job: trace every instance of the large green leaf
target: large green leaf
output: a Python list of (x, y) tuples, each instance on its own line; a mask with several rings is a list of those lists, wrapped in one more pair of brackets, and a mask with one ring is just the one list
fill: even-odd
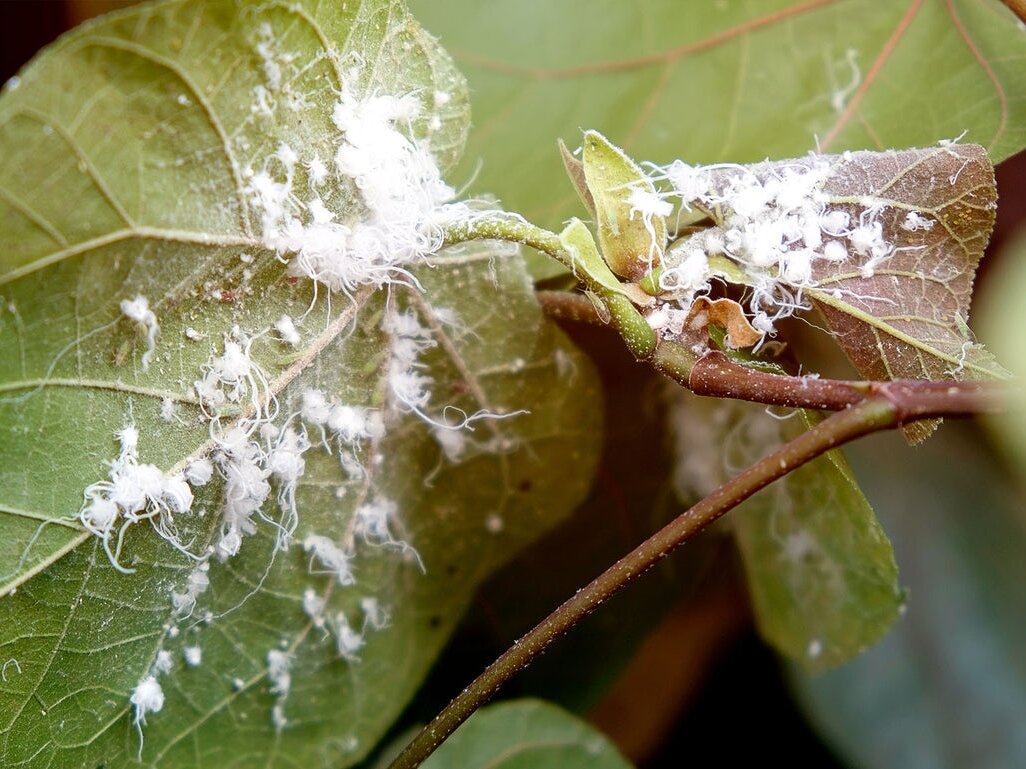
[[(581, 126), (597, 129), (634, 157), (664, 162), (680, 157), (690, 163), (737, 162), (796, 156), (818, 146), (827, 151), (928, 145), (967, 132), (966, 139), (986, 146), (995, 162), (1026, 146), (1026, 41), (1015, 17), (996, 0), (913, 0), (901, 4), (872, 0), (777, 0), (755, 3), (680, 3), (673, 0), (584, 0), (505, 2), (501, 0), (414, 0), (412, 8), (427, 28), (440, 35), (468, 77), (474, 98), (475, 125), (461, 171), (466, 177), (483, 160), (474, 187), (500, 195), (505, 206), (551, 228), (578, 211), (579, 203), (553, 148), (556, 137), (578, 146)], [(541, 260), (532, 268), (540, 275), (553, 275), (556, 269)]]
[(605, 737), (589, 725), (555, 706), (540, 700), (514, 700), (484, 708), (470, 719), (422, 765), (427, 769), (587, 769), (626, 769), (630, 766)]
[[(83, 539), (67, 526), (47, 526), (36, 539), (38, 522), (78, 510), (83, 488), (99, 478), (111, 453), (111, 435), (124, 418), (126, 397), (135, 396), (135, 420), (153, 430), (170, 431), (164, 422), (146, 423), (166, 397), (196, 415), (192, 385), (217, 342), (236, 322), (250, 330), (268, 327), (296, 297), (258, 304), (244, 300), (283, 278), (257, 234), (259, 220), (244, 189), (246, 168), (265, 168), (282, 140), (302, 150), (305, 157), (332, 157), (336, 132), (330, 128), (330, 110), (345, 57), (369, 59), (357, 87), (404, 91), (423, 83), (454, 90), (431, 147), (450, 165), (461, 148), (468, 117), (462, 81), (445, 56), (396, 2), (362, 3), (312, 16), (303, 5), (206, 6), (189, 1), (144, 6), (68, 35), (8, 84), (0, 104), (0, 207), (2, 243), (0, 282), (7, 310), (2, 340), (3, 400), (2, 482), (6, 557), (0, 564), (0, 593)], [(298, 352), (270, 343), (259, 362), (286, 384), (347, 326), (339, 313)], [(155, 365), (147, 371), (138, 366), (146, 347), (131, 322), (120, 318), (118, 300), (146, 294), (163, 327)], [(208, 433), (204, 426), (191, 419), (154, 444), (150, 460), (167, 468), (191, 452)], [(271, 63), (285, 70), (278, 90), (268, 95), (276, 114), (273, 119), (254, 109)], [(339, 187), (333, 205), (341, 211), (352, 207), (351, 192)], [(267, 23), (277, 46), (260, 54)], [(196, 329), (205, 341), (187, 344), (186, 328)], [(74, 431), (54, 423), (75, 420)], [(93, 418), (73, 419), (84, 410)]]
[(1026, 295), (1026, 230), (1020, 230), (1009, 244), (1000, 251), (992, 271), (987, 277), (980, 303), (981, 321), (979, 325), (981, 337), (1006, 363), (1017, 379), (1003, 412), (989, 419), (989, 424), (1020, 469), (1026, 471), (1026, 363), (1026, 349), (1022, 340), (1023, 330), (1026, 326), (1026, 304), (1023, 300)]
[[(460, 153), (467, 120), (464, 86), (445, 54), (394, 1), (229, 4), (184, 0), (140, 7), (73, 32), (40, 57), (0, 98), (0, 296), (0, 583), (8, 594), (0, 600), (0, 765), (74, 767), (144, 765), (345, 766), (365, 755), (407, 702), (485, 575), (572, 508), (588, 487), (600, 425), (590, 365), (540, 315), (519, 253), (482, 247), (441, 253), (416, 274), (424, 291), (395, 285), (388, 294), (364, 288), (330, 302), (305, 279), (292, 279), (256, 234), (260, 223), (243, 191), (246, 167), (262, 168), (284, 140), (304, 159), (333, 156), (335, 131), (329, 117), (342, 76), (358, 92), (426, 94), (425, 114), (411, 126), (446, 166)], [(183, 590), (194, 564), (143, 525), (129, 530), (120, 562), (137, 573), (121, 575), (76, 520), (86, 486), (106, 478), (118, 449), (113, 433), (131, 421), (139, 429), (141, 460), (169, 471), (210, 447), (210, 430), (192, 389), (210, 355), (220, 353), (234, 325), (252, 339), (252, 351), (284, 416), (300, 411), (302, 392), (316, 387), (338, 402), (383, 410), (386, 435), (349, 452), (367, 468), (356, 473), (340, 464), (342, 445), (314, 442), (296, 491), (299, 541), (314, 533), (353, 548), (354, 585), (340, 585), (298, 547), (275, 553), (275, 527), (264, 523), (231, 561), (210, 561), (210, 584), (189, 620), (175, 615), (170, 593)], [(386, 320), (410, 312), (425, 332), (419, 372), (432, 380), (427, 413), (439, 420), (448, 407), (525, 415), (478, 421), (461, 442), (395, 407), (387, 376), (397, 338)], [(176, 521), (190, 549), (201, 553), (218, 534), (222, 483), (198, 488), (194, 514)], [(354, 541), (354, 512), (368, 501), (396, 503), (393, 531), (416, 550)], [(166, 700), (137, 735), (129, 695), (167, 651), (172, 669), (159, 678)], [(146, 295), (161, 327), (152, 363), (142, 367), (148, 340), (119, 311), (119, 301)], [(339, 652), (340, 614), (367, 633), (355, 659)], [(291, 686), (276, 695), (268, 670), (272, 650), (290, 659)], [(266, 332), (284, 312), (297, 319), (301, 340), (295, 348)], [(349, 185), (334, 182), (322, 195), (341, 217), (353, 211)], [(303, 611), (304, 593), (326, 602), (326, 629)], [(199, 666), (185, 664), (185, 648), (202, 650)], [(271, 99), (273, 119), (254, 107), (259, 98)], [(284, 515), (271, 500), (262, 512), (273, 519)], [(388, 615), (376, 630), (375, 608)]]
[[(904, 597), (897, 583), (897, 569), (890, 544), (840, 451), (832, 451), (799, 468), (750, 498), (729, 515), (740, 546), (759, 631), (778, 650), (810, 669), (820, 669), (846, 662), (880, 639), (898, 617)], [(682, 497), (693, 498), (705, 495), (786, 440), (791, 439), (816, 423), (812, 415), (799, 411), (779, 418), (752, 404), (687, 398), (675, 408), (674, 420), (677, 434), (677, 483)]]
[(794, 682), (812, 720), (852, 767), (871, 769), (993, 769), (1026, 765), (1026, 659), (1022, 653), (1026, 645), (1026, 566), (1020, 477), (1005, 478), (974, 430), (953, 426), (913, 453), (892, 437), (878, 437), (852, 448), (852, 460), (861, 473), (894, 542), (912, 596), (907, 613), (883, 642), (849, 665), (813, 678), (797, 675)]

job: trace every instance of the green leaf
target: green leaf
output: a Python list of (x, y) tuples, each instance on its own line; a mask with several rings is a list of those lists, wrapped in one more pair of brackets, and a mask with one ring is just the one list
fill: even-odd
[(593, 203), (603, 257), (614, 273), (636, 282), (659, 266), (667, 236), (666, 222), (663, 216), (638, 209), (633, 196), (639, 193), (657, 202), (655, 187), (652, 182), (628, 156), (596, 131), (586, 131), (584, 136), (583, 155), (583, 168), (588, 189)]
[(1001, 414), (988, 418), (987, 423), (1005, 450), (1022, 471), (1026, 471), (1026, 386), (1026, 348), (1023, 344), (1023, 330), (1026, 325), (1026, 232), (1020, 229), (1013, 239), (996, 255), (984, 286), (984, 292), (979, 302), (980, 335), (1016, 376)]
[[(679, 157), (690, 163), (743, 162), (799, 156), (818, 145), (823, 151), (929, 145), (967, 131), (966, 140), (985, 145), (995, 163), (1026, 147), (1026, 41), (1015, 17), (997, 0), (927, 0), (882, 4), (873, 0), (780, 0), (748, 4), (690, 3), (684, 12), (677, 0), (582, 0), (505, 2), (501, 0), (414, 0), (411, 7), (428, 29), (441, 36), (468, 77), (474, 99), (475, 126), (461, 172), (468, 179), (477, 162), (484, 161), (474, 189), (496, 193), (508, 207), (540, 225), (554, 227), (578, 210), (579, 202), (550, 146), (557, 136), (576, 146), (581, 125), (600, 130), (637, 158), (666, 162)], [(559, 269), (539, 258), (531, 267), (536, 275), (551, 275)]]
[[(757, 622), (762, 636), (781, 652), (809, 669), (831, 668), (856, 656), (882, 637), (897, 618), (904, 596), (897, 583), (897, 569), (890, 544), (840, 451), (832, 451), (795, 470), (740, 505), (729, 518), (740, 545)], [(795, 411), (784, 420), (767, 414), (764, 407), (738, 402), (686, 398), (677, 406), (673, 417), (677, 435), (677, 492), (685, 499), (703, 496), (779, 445), (812, 426), (817, 419), (808, 412)]]
[[(402, 529), (428, 570), (381, 548), (359, 546), (353, 564), (357, 585), (341, 589), (309, 570), (310, 557), (296, 549), (273, 556), (274, 532), (246, 539), (240, 557), (210, 567), (211, 587), (176, 639), (165, 635), (174, 622), (169, 593), (182, 588), (191, 565), (147, 530), (130, 537), (125, 561), (137, 565), (137, 575), (118, 575), (92, 540), (0, 601), (0, 656), (16, 660), (23, 674), (9, 680), (0, 696), (0, 755), (5, 765), (79, 766), (102, 761), (110, 768), (132, 764), (138, 745), (131, 725), (128, 696), (160, 650), (170, 651), (176, 664), (164, 686), (168, 702), (146, 725), (143, 758), (151, 766), (203, 760), (229, 762), (242, 755), (272, 766), (289, 765), (298, 757), (313, 766), (335, 767), (352, 764), (369, 750), (410, 698), (468, 604), (475, 586), (494, 568), (572, 508), (587, 486), (596, 426), (591, 404), (597, 399), (588, 366), (539, 315), (526, 288), (522, 264), (508, 256), (490, 268), (491, 252), (478, 250), (453, 257), (454, 264), (423, 275), (427, 296), (443, 296), (445, 284), (462, 283), (471, 295), (457, 306), (466, 329), (455, 337), (453, 359), (442, 346), (425, 362), (442, 392), (482, 386), (493, 403), (532, 409), (532, 416), (477, 428), (481, 450), (471, 448), (461, 464), (450, 465), (431, 431), (414, 418), (395, 425), (377, 450), (384, 459), (365, 483), (351, 480), (334, 457), (315, 452), (298, 489), (299, 539), (314, 532), (344, 543), (351, 532), (354, 508), (367, 496), (384, 495), (400, 504)], [(332, 344), (281, 398), (283, 410), (297, 409), (295, 391), (309, 385), (356, 396), (382, 384), (376, 374), (387, 339), (373, 325)], [(363, 598), (374, 597), (391, 616), (386, 629), (370, 634), (357, 663), (339, 659), (334, 638), (312, 625), (300, 605), (306, 589), (314, 588), (358, 625)], [(266, 657), (283, 642), (294, 657), (292, 692), (284, 704), (288, 727), (278, 735), (273, 729)], [(193, 670), (181, 662), (185, 646), (201, 646), (204, 664)], [(146, 403), (134, 400), (135, 417), (144, 435), (161, 428), (144, 416)], [(220, 507), (220, 489), (211, 489), (197, 501), (212, 511)], [(493, 275), (503, 290), (503, 311), (496, 311)], [(366, 319), (381, 311), (377, 303), (361, 309)], [(197, 536), (205, 543), (212, 533), (197, 523)], [(484, 447), (492, 440), (506, 446), (498, 454)], [(112, 452), (113, 440), (93, 450)], [(452, 403), (470, 407), (469, 395)], [(50, 731), (62, 723), (61, 741)], [(304, 290), (295, 305), (310, 300)], [(565, 366), (578, 372), (564, 379)]]
[(424, 769), (538, 769), (628, 769), (630, 765), (604, 736), (586, 723), (553, 705), (540, 700), (526, 699), (500, 703), (479, 710), (430, 757), (423, 764)]
[(575, 275), (580, 268), (581, 274), (613, 293), (625, 294), (625, 288), (612, 272), (601, 256), (593, 235), (586, 225), (579, 219), (573, 218), (559, 236), (562, 244), (569, 250), (573, 257)]
[[(464, 84), (444, 52), (408, 17), (400, 3), (374, 1), (318, 14), (300, 3), (244, 9), (185, 1), (143, 6), (72, 32), (25, 69), (0, 99), (0, 135), (5, 151), (0, 168), (0, 286), (7, 310), (0, 346), (3, 429), (2, 478), (6, 558), (0, 562), (0, 594), (84, 539), (77, 530), (61, 524), (44, 528), (33, 542), (39, 521), (65, 517), (80, 508), (82, 489), (102, 475), (128, 398), (136, 399), (136, 419), (143, 423), (167, 397), (190, 418), (198, 413), (192, 386), (216, 341), (236, 323), (268, 327), (288, 306), (297, 307), (295, 295), (253, 310), (244, 300), (284, 278), (255, 231), (259, 221), (244, 190), (246, 168), (264, 168), (282, 140), (330, 161), (337, 131), (331, 128), (330, 108), (346, 57), (371, 58), (378, 64), (355, 73), (353, 87), (406, 91), (414, 82), (452, 89), (452, 99), (436, 113), (442, 127), (430, 135), (431, 147), (448, 166), (457, 159), (468, 121)], [(138, 364), (147, 346), (119, 311), (118, 300), (146, 293), (163, 327), (155, 366), (143, 372)], [(270, 342), (260, 363), (282, 377), (279, 390), (346, 327), (341, 321), (294, 356)], [(203, 442), (207, 429), (187, 418), (173, 442), (152, 447), (152, 461), (169, 468)], [(267, 92), (274, 120), (253, 109), (271, 65), (284, 68), (279, 89)], [(354, 208), (352, 191), (340, 186), (325, 194), (340, 211)], [(58, 423), (84, 410), (93, 417), (66, 431)], [(262, 24), (269, 24), (275, 43), (261, 55)], [(194, 328), (207, 337), (202, 343), (186, 344), (185, 328)], [(162, 420), (154, 420), (149, 429), (170, 429)], [(49, 462), (63, 470), (55, 484)], [(427, 117), (416, 128), (427, 134)]]
[(588, 188), (583, 162), (577, 158), (560, 138), (558, 145), (565, 169), (581, 201), (589, 213), (594, 215), (595, 207), (595, 202), (591, 193)]
[[(291, 278), (255, 233), (261, 225), (243, 190), (246, 167), (264, 168), (283, 140), (307, 159), (333, 156), (336, 132), (329, 119), (341, 76), (360, 92), (427, 94), (424, 115), (411, 126), (447, 166), (459, 155), (467, 125), (465, 86), (446, 55), (397, 2), (222, 4), (183, 0), (144, 6), (81, 28), (46, 51), (0, 99), (0, 469), (0, 617), (0, 663), (9, 660), (0, 689), (0, 765), (30, 767), (137, 766), (195, 765), (343, 767), (360, 761), (404, 708), (486, 574), (572, 509), (589, 487), (601, 423), (592, 368), (539, 313), (520, 255), (491, 246), (448, 250), (415, 272), (423, 292), (395, 284), (387, 295), (364, 288), (330, 301), (307, 280)], [(315, 532), (353, 550), (354, 585), (340, 585), (298, 547), (275, 553), (275, 527), (263, 521), (233, 560), (210, 562), (209, 585), (189, 620), (172, 611), (171, 592), (182, 591), (195, 564), (142, 524), (128, 531), (120, 562), (137, 570), (132, 576), (116, 572), (97, 541), (75, 522), (86, 486), (107, 478), (118, 448), (113, 432), (132, 422), (140, 432), (140, 460), (171, 472), (212, 445), (192, 386), (238, 324), (284, 418), (299, 411), (304, 390), (318, 387), (337, 402), (383, 410), (385, 437), (350, 449), (333, 440), (320, 446), (315, 426), (296, 493), (299, 542)], [(430, 342), (417, 361), (432, 381), (427, 413), (438, 421), (454, 409), (525, 415), (479, 420), (456, 448), (443, 432), (396, 408), (387, 376), (396, 336), (382, 322), (399, 311), (414, 314)], [(199, 554), (218, 536), (224, 490), (219, 480), (196, 491), (195, 515), (176, 519), (182, 541)], [(354, 542), (354, 514), (365, 502), (395, 502), (394, 533), (416, 550)], [(171, 671), (159, 678), (166, 700), (137, 735), (128, 698), (162, 651), (170, 653)], [(143, 370), (147, 339), (119, 310), (119, 301), (146, 295), (161, 327), (152, 363)], [(270, 690), (268, 654), (283, 651), (291, 660), (291, 684), (285, 697)], [(321, 191), (340, 219), (355, 216), (355, 193), (344, 179)], [(339, 614), (366, 636), (357, 661), (339, 653)], [(293, 349), (269, 330), (284, 312), (297, 320), (302, 342)], [(327, 603), (324, 628), (302, 609), (307, 590)], [(262, 515), (287, 521), (272, 496)], [(201, 648), (201, 665), (185, 664), (186, 647)], [(363, 464), (362, 473), (339, 462), (344, 452)], [(257, 110), (261, 96), (273, 103), (273, 119)], [(285, 721), (280, 731), (271, 716), (277, 704)], [(297, 188), (306, 189), (306, 172), (297, 168)], [(375, 608), (389, 617), (377, 630)]]
[[(1021, 651), (1026, 647), (1026, 565), (1020, 476), (1006, 477), (973, 430), (953, 425), (913, 453), (894, 439), (881, 436), (852, 447), (852, 458), (892, 537), (911, 593), (907, 612), (882, 643), (845, 667), (814, 678), (796, 674), (794, 681), (799, 697), (812, 721), (849, 766), (870, 769), (928, 769), (966, 767), (996, 769), (1026, 765), (1026, 662)], [(883, 470), (900, 467), (901, 473)]]

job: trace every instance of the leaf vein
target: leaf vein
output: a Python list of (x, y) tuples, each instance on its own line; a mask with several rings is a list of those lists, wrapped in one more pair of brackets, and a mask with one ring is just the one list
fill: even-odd
[(221, 142), (224, 154), (230, 168), (236, 189), (236, 195), (240, 208), (240, 223), (245, 234), (253, 235), (249, 218), (249, 202), (245, 192), (240, 168), (223, 123), (206, 96), (185, 70), (178, 63), (140, 45), (115, 38), (97, 37), (85, 39), (86, 45), (123, 51), (165, 68), (176, 76), (193, 95)]

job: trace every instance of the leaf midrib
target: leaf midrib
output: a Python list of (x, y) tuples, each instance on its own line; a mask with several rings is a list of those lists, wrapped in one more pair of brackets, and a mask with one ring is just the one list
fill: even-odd
[(994, 372), (978, 366), (970, 361), (964, 361), (957, 358), (902, 332), (874, 315), (868, 314), (841, 300), (836, 299), (829, 293), (809, 288), (804, 291), (816, 301), (848, 315), (853, 318), (885, 333), (897, 340), (950, 364), (972, 370), (988, 378), (994, 377)]
[(261, 241), (253, 237), (242, 235), (233, 235), (196, 231), (158, 228), (142, 226), (117, 230), (67, 247), (38, 258), (31, 263), (14, 269), (0, 275), (0, 286), (9, 283), (69, 258), (94, 251), (113, 244), (133, 240), (149, 240), (182, 245), (196, 245), (217, 248), (266, 248)]

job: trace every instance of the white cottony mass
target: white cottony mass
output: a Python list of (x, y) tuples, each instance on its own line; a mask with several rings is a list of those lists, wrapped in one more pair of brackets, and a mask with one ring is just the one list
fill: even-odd
[(417, 283), (408, 270), (442, 247), (444, 223), (468, 213), (466, 206), (452, 203), (455, 191), (442, 180), (439, 168), (427, 145), (403, 133), (422, 110), (419, 98), (411, 94), (400, 96), (381, 94), (358, 98), (348, 86), (343, 88), (331, 116), (340, 136), (334, 159), (334, 171), (340, 178), (350, 180), (365, 209), (354, 221), (339, 221), (317, 192), (304, 205), (293, 185), (293, 169), (300, 160), (308, 170), (310, 187), (319, 188), (329, 179), (330, 169), (320, 157), (300, 158), (290, 147), (275, 154), (286, 171), (283, 179), (265, 170), (251, 173), (248, 191), (262, 214), (264, 242), (289, 261), (289, 270), (295, 275), (312, 278), (332, 290), (350, 294), (362, 285), (381, 286), (396, 282)]

